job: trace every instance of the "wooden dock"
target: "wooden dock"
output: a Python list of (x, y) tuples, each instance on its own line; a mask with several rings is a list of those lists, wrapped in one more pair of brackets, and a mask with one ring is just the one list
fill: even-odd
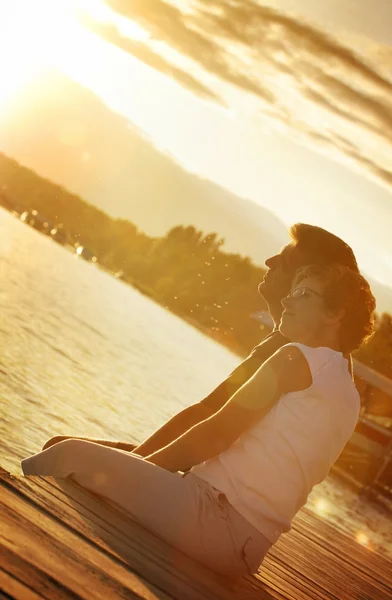
[(326, 600), (390, 600), (392, 587), (392, 561), (373, 552), (337, 530), (304, 508), (295, 518), (292, 531), (282, 537), (270, 551), (257, 575), (246, 576), (234, 584), (181, 554), (134, 522), (122, 509), (88, 492), (73, 482), (45, 477), (14, 477), (0, 467), (0, 598), (20, 600), (65, 600), (81, 598), (87, 600), (141, 599), (146, 600)]

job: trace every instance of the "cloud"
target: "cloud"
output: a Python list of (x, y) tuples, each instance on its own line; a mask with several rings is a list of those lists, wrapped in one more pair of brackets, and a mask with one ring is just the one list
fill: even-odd
[(115, 25), (99, 23), (86, 15), (80, 20), (84, 26), (92, 30), (105, 40), (159, 71), (170, 76), (179, 83), (198, 95), (221, 104), (225, 104), (222, 98), (201, 82), (194, 77), (188, 72), (172, 64), (161, 55), (154, 51), (145, 43), (133, 40), (128, 37), (123, 37)]
[[(274, 102), (274, 95), (260, 82), (258, 78), (247, 72), (241, 60), (232, 55), (223, 44), (213, 37), (210, 32), (198, 30), (198, 20), (182, 12), (174, 6), (161, 0), (136, 0), (132, 3), (113, 0), (106, 3), (122, 16), (131, 20), (150, 32), (153, 41), (158, 40), (165, 43), (179, 53), (186, 59), (191, 60), (207, 72), (228, 83), (244, 91), (254, 94), (263, 100)], [(139, 53), (138, 58), (142, 59), (141, 47), (148, 48), (148, 42), (128, 45), (124, 43), (124, 38), (113, 25), (110, 32), (106, 27), (90, 18), (83, 23), (103, 37), (135, 56), (135, 48)], [(184, 80), (183, 73), (179, 69), (179, 81), (189, 87)], [(205, 96), (207, 87), (199, 82)], [(217, 95), (208, 90), (207, 95)], [(161, 69), (156, 62), (156, 67)]]
[[(370, 174), (388, 185), (392, 185), (392, 172), (384, 165), (389, 164), (392, 135), (392, 84), (378, 68), (374, 48), (368, 62), (342, 41), (301, 20), (269, 7), (261, 6), (257, 0), (202, 0), (175, 4), (164, 0), (107, 0), (107, 4), (116, 14), (137, 24), (151, 35), (146, 42), (136, 42), (122, 35), (114, 25), (89, 21), (88, 26), (104, 38), (150, 66), (170, 76), (192, 92), (211, 101), (222, 104), (235, 101), (225, 93), (227, 85), (260, 101), (260, 111), (302, 136), (322, 147), (330, 147), (335, 143), (337, 152), (358, 163)], [(372, 147), (379, 147), (380, 138), (389, 154), (376, 158), (370, 154)], [(166, 54), (161, 51), (163, 45), (172, 51)], [(344, 124), (344, 136), (339, 138)]]

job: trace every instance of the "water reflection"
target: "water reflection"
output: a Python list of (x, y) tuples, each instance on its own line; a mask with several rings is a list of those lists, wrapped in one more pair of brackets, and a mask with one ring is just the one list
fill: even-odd
[[(239, 359), (142, 296), (130, 287), (100, 271), (95, 265), (77, 260), (58, 245), (0, 211), (0, 274), (4, 295), (0, 295), (2, 352), (0, 364), (0, 465), (12, 473), (21, 475), (20, 460), (40, 450), (44, 442), (53, 435), (74, 435), (139, 442), (175, 413), (209, 393), (238, 364)], [(364, 546), (382, 554), (392, 556), (392, 538), (389, 512), (371, 502), (366, 501), (340, 482), (329, 478), (314, 489), (308, 500), (308, 508)], [(101, 473), (96, 472), (97, 482), (105, 486)]]

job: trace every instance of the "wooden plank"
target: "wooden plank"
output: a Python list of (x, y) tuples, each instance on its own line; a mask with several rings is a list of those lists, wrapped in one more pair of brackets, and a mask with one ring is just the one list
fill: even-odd
[[(85, 600), (90, 600), (93, 594), (94, 600), (107, 600), (108, 595), (120, 599), (135, 599), (157, 600), (160, 596), (148, 592), (148, 587), (139, 586), (140, 593), (136, 593), (134, 581), (130, 587), (123, 581), (114, 578), (111, 573), (111, 562), (103, 555), (99, 556), (84, 546), (77, 537), (64, 528), (60, 527), (45, 515), (34, 510), (32, 506), (3, 489), (1, 499), (2, 523), (0, 538), (3, 547), (10, 557), (13, 550), (26, 563), (32, 565), (36, 573), (43, 572), (47, 581), (54, 579), (58, 584), (62, 598), (69, 598), (73, 595)], [(14, 574), (14, 561), (7, 563), (8, 570)]]
[[(291, 588), (294, 581), (293, 597), (298, 598), (301, 591), (301, 597), (309, 598), (309, 594), (311, 593), (301, 582), (301, 581), (295, 573), (289, 573), (288, 578), (288, 587)], [(338, 564), (339, 574), (342, 570), (342, 565), (340, 560), (338, 560)], [(316, 593), (316, 589), (311, 592), (317, 597), (320, 597), (320, 593)], [(264, 565), (263, 572), (266, 576), (265, 579), (268, 580), (268, 576)], [(290, 550), (290, 554), (293, 560), (295, 553)], [(272, 578), (273, 582), (276, 578), (276, 574), (275, 572)], [(285, 591), (286, 596), (288, 592), (287, 585), (286, 584)], [(42, 479), (40, 483), (45, 486), (45, 481)], [(287, 579), (286, 575), (284, 575), (283, 579)], [(301, 565), (300, 572), (303, 570)], [(287, 548), (286, 551), (287, 554)], [(266, 565), (266, 563), (263, 564)]]
[[(3, 475), (3, 485), (24, 503), (30, 503), (32, 512), (28, 520), (38, 511), (81, 540), (116, 564), (123, 565), (129, 571), (128, 565), (158, 588), (171, 593), (171, 597), (185, 599), (196, 597), (210, 600), (236, 597), (240, 600), (262, 598), (270, 600), (321, 600), (341, 598), (343, 590), (345, 600), (385, 600), (390, 598), (389, 590), (392, 565), (386, 558), (371, 552), (323, 521), (307, 509), (303, 509), (295, 519), (290, 534), (283, 536), (269, 552), (258, 575), (244, 577), (236, 584), (228, 585), (221, 582), (222, 578), (178, 553), (182, 559), (174, 564), (166, 558), (175, 556), (175, 551), (139, 526), (120, 508), (105, 502), (73, 483), (49, 478), (16, 478)], [(174, 577), (182, 582), (175, 588), (167, 589), (162, 573), (167, 570), (171, 586)], [(196, 596), (188, 595), (196, 592), (200, 595)], [(111, 575), (118, 577), (112, 569)]]
[[(71, 596), (71, 591), (62, 585), (54, 578), (50, 574), (46, 573), (21, 557), (18, 548), (7, 548), (3, 543), (1, 546), (1, 566), (9, 577), (7, 583), (13, 582), (12, 588), (5, 587), (4, 590), (11, 595), (11, 591), (15, 586), (15, 581), (19, 581), (28, 589), (42, 598), (49, 600), (55, 599), (58, 600), (70, 600)], [(21, 598), (24, 600), (23, 593)]]
[[(297, 586), (297, 589), (293, 591), (297, 592), (296, 593), (294, 597), (297, 597), (298, 599), (298, 592), (300, 591)], [(289, 574), (289, 578), (290, 580), (295, 579), (292, 574)], [(290, 552), (292, 560), (295, 555), (295, 554)], [(339, 569), (341, 572), (341, 562), (339, 562)], [(306, 594), (304, 597), (308, 598), (310, 594)], [(319, 597), (319, 594), (316, 594), (315, 597)], [(44, 482), (45, 480), (43, 479), (40, 481)], [(285, 591), (287, 595), (287, 590), (285, 590)], [(315, 592), (315, 590), (312, 591)], [(302, 597), (302, 592), (301, 595)]]
[(345, 565), (352, 566), (360, 572), (384, 584), (387, 588), (391, 585), (392, 571), (392, 563), (388, 558), (380, 554), (376, 553), (360, 544), (351, 536), (343, 532), (337, 532), (336, 528), (314, 515), (309, 509), (303, 508), (293, 521), (293, 526), (290, 536), (298, 534), (317, 544), (316, 553), (321, 547), (329, 552), (331, 556), (339, 559)]
[[(214, 597), (222, 600), (229, 597), (230, 588), (223, 583), (223, 578), (181, 554), (148, 532), (129, 518), (124, 519), (121, 509), (116, 510), (100, 501), (89, 492), (72, 483), (61, 481), (61, 484), (50, 478), (29, 477), (9, 479), (11, 486), (39, 509), (41, 513), (45, 511), (65, 526), (78, 534), (80, 538), (87, 540), (92, 545), (123, 564), (126, 568), (129, 564), (133, 571), (145, 576), (146, 580), (154, 582), (156, 586), (170, 594), (182, 594), (186, 589), (187, 597), (202, 600)], [(54, 497), (52, 493), (47, 493), (49, 481), (49, 489), (55, 490), (59, 497)], [(47, 489), (43, 492), (42, 484)]]
[[(84, 521), (87, 516), (92, 516), (87, 514), (91, 508), (90, 502), (86, 511), (87, 504), (85, 498), (86, 490), (82, 490), (79, 486), (67, 490), (67, 496), (64, 495), (62, 489), (63, 484), (50, 478), (36, 478), (27, 478), (19, 479), (15, 482), (19, 486), (21, 485), (32, 486), (31, 480), (34, 479), (34, 486), (37, 485), (50, 492), (55, 491), (59, 496), (55, 498), (60, 502), (79, 502), (78, 510), (82, 516)], [(309, 595), (309, 590), (303, 591), (300, 581), (295, 575), (291, 574), (287, 579), (287, 584), (282, 589), (281, 580), (276, 580), (276, 573), (274, 572), (265, 578), (269, 586), (268, 590), (273, 596), (267, 596), (267, 591), (264, 589), (264, 596), (281, 599), (289, 598), (293, 600), (308, 600), (314, 597)], [(150, 543), (149, 537), (146, 537), (146, 533), (143, 529), (141, 537), (137, 535), (138, 531), (133, 528), (130, 537), (132, 541), (136, 541), (136, 546), (139, 554), (143, 554), (147, 550), (146, 555), (146, 559), (156, 558), (156, 549)], [(233, 591), (237, 597), (242, 597), (249, 588), (249, 580), (243, 578), (240, 583), (234, 584)], [(209, 587), (207, 598), (216, 597), (217, 590), (211, 587), (211, 582), (204, 578)], [(68, 522), (69, 515), (66, 511), (70, 508), (63, 505), (62, 512), (62, 518), (64, 522)], [(46, 502), (45, 507), (52, 511), (49, 505), (47, 493), (44, 498), (40, 497), (40, 503)], [(80, 517), (76, 514), (71, 515), (79, 521), (73, 522), (73, 526), (81, 527)], [(224, 598), (228, 598), (229, 590), (220, 588), (219, 592)], [(109, 528), (113, 520), (113, 513), (110, 512), (108, 521), (106, 524)], [(102, 503), (92, 509), (102, 513)], [(254, 578), (254, 582), (259, 585), (261, 591), (262, 579), (259, 583)], [(153, 536), (152, 540), (155, 545), (159, 541)], [(203, 574), (197, 573), (192, 575), (200, 578)], [(106, 536), (104, 532), (100, 531), (100, 536)], [(30, 495), (34, 490), (25, 492)], [(146, 538), (149, 544), (145, 549), (146, 542)], [(122, 512), (122, 509), (118, 507), (118, 511)], [(317, 600), (320, 596), (314, 596)]]
[[(130, 531), (127, 547), (128, 553), (132, 544), (136, 544), (136, 550), (138, 557), (147, 562), (142, 567), (147, 565), (149, 574), (155, 583), (160, 575), (153, 570), (156, 566), (155, 562), (162, 559), (162, 542), (131, 521), (132, 529), (127, 529), (129, 525), (117, 517), (117, 511), (122, 512), (121, 508), (108, 512), (103, 504), (92, 500), (86, 501), (86, 494), (90, 493), (75, 485), (70, 486), (65, 496), (62, 489), (63, 483), (50, 478), (38, 478), (15, 478), (11, 481), (17, 488), (22, 489), (27, 496), (32, 498), (34, 493), (39, 503), (48, 510), (60, 513), (63, 522), (73, 527), (79, 528), (85, 525), (89, 517), (96, 523), (98, 517), (93, 511), (99, 512), (99, 521), (106, 528), (106, 532), (97, 530), (99, 537), (105, 538), (108, 533), (113, 533), (113, 526), (118, 527), (113, 535), (123, 535)], [(220, 577), (207, 570), (201, 572), (198, 565), (191, 574), (193, 584), (202, 581), (206, 594), (205, 598), (229, 598), (233, 595), (238, 598), (255, 597), (249, 582), (252, 580), (256, 582), (258, 590), (262, 589), (259, 582), (250, 576), (242, 579), (240, 584), (236, 583), (230, 588), (221, 586), (217, 590), (215, 582), (211, 583), (211, 577)], [(293, 597), (273, 591), (263, 590), (263, 598), (281, 600)], [(186, 565), (177, 561), (177, 569), (183, 570)], [(52, 492), (59, 496), (51, 501)], [(167, 562), (163, 565), (168, 569), (173, 569)], [(186, 573), (180, 572), (178, 576), (183, 577)], [(131, 563), (134, 569), (134, 562), (131, 556)], [(297, 595), (294, 600), (302, 600)], [(190, 560), (180, 555), (183, 560)], [(190, 561), (192, 565), (195, 565), (194, 561)], [(42, 491), (36, 490), (38, 486)], [(261, 597), (259, 592), (256, 597)], [(309, 597), (305, 596), (304, 600)]]
[(7, 598), (7, 600), (11, 598), (15, 600), (43, 600), (44, 596), (38, 594), (27, 586), (20, 580), (16, 579), (0, 567), (0, 598)]
[(275, 566), (279, 561), (283, 566), (283, 570), (289, 573), (292, 568), (304, 578), (309, 580), (313, 595), (317, 592), (319, 583), (329, 598), (331, 594), (339, 598), (339, 589), (349, 586), (352, 594), (344, 597), (373, 598), (389, 598), (392, 585), (392, 562), (360, 545), (351, 538), (339, 532), (329, 524), (323, 522), (307, 509), (302, 509), (293, 522), (293, 528), (289, 534), (282, 537), (270, 551), (264, 562), (260, 576), (265, 576), (267, 567), (271, 558)]
[(310, 539), (304, 540), (304, 536), (287, 536), (283, 549), (278, 553), (279, 548), (276, 546), (275, 562), (280, 559), (285, 569), (289, 571), (287, 563), (290, 556), (290, 566), (301, 575), (300, 579), (303, 589), (313, 594), (322, 597), (326, 594), (330, 597), (339, 597), (339, 590), (348, 587), (351, 593), (347, 597), (367, 600), (372, 597), (388, 598), (388, 587), (375, 579), (367, 573), (359, 571), (357, 565), (350, 565), (340, 560), (338, 556), (334, 556), (327, 550), (321, 546), (316, 546)]
[(287, 564), (279, 559), (278, 555), (271, 554), (265, 561), (262, 570), (254, 577), (260, 581), (260, 583), (266, 585), (269, 590), (271, 589), (282, 594), (286, 598), (292, 600), (323, 600), (330, 597), (325, 595), (319, 588), (319, 584), (314, 582), (314, 585), (308, 585), (306, 578), (301, 574), (291, 565), (288, 568)]

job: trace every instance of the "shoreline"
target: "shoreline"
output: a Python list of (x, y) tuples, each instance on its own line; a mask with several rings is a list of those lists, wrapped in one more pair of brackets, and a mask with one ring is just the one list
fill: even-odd
[[(92, 261), (78, 255), (75, 251), (74, 247), (69, 245), (59, 244), (77, 258), (82, 258), (91, 265), (97, 266), (102, 270), (111, 276), (132, 287), (141, 294), (170, 313), (178, 317), (192, 327), (227, 350), (238, 359), (238, 364), (248, 356), (251, 349), (246, 350), (238, 344), (233, 343), (229, 335), (226, 339), (224, 330), (216, 332), (209, 327), (200, 323), (196, 318), (184, 314), (165, 303), (159, 296), (154, 289), (130, 277), (124, 277), (121, 272), (116, 272), (95, 260)], [(384, 499), (385, 495), (390, 498), (391, 489), (379, 490), (373, 489), (369, 494), (376, 503), (389, 509), (389, 504), (385, 505)], [(259, 339), (256, 344), (261, 342), (271, 329), (265, 325), (255, 321), (255, 333), (259, 328)], [(362, 475), (365, 473), (361, 472), (356, 474), (360, 477), (352, 482), (355, 487), (357, 492), (366, 487), (366, 481), (364, 481)], [(342, 471), (344, 480), (347, 484), (352, 478), (348, 472), (338, 467), (332, 467), (331, 472), (335, 471)]]
[[(120, 279), (122, 281), (126, 284), (132, 287), (167, 311), (183, 320), (206, 336), (213, 340), (224, 347), (237, 356), (242, 360), (247, 357), (250, 351), (248, 352), (241, 348), (237, 345), (224, 341), (223, 336), (211, 332), (211, 329), (203, 325), (193, 318), (176, 311), (161, 302), (159, 298), (152, 289), (136, 281)], [(117, 279), (110, 270), (103, 266), (99, 265), (104, 270)], [(264, 337), (272, 330), (268, 330), (263, 337)]]

